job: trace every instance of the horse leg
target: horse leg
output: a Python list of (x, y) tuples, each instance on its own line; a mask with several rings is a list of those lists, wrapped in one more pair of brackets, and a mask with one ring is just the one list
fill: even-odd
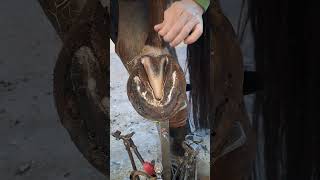
[[(146, 45), (147, 38), (150, 37), (148, 32), (153, 32), (153, 27), (149, 27), (148, 17), (156, 15), (149, 13), (148, 1), (129, 1), (121, 0), (118, 1), (119, 9), (118, 36), (117, 35), (116, 51), (127, 70), (130, 75), (138, 71), (142, 73), (147, 73), (145, 67), (139, 66), (141, 57), (145, 55), (157, 56), (158, 57), (162, 55), (169, 55), (173, 56), (174, 68), (181, 69), (177, 63), (176, 56), (172, 48), (164, 47), (156, 47), (153, 45)], [(136, 108), (139, 114), (150, 119), (156, 120), (163, 119), (166, 115), (168, 117), (174, 110), (176, 104), (169, 102), (171, 109), (167, 109), (165, 115), (154, 112), (156, 110), (159, 110), (159, 107), (151, 106), (147, 106), (155, 100), (150, 98), (148, 103), (146, 100), (137, 99), (137, 103), (133, 103), (133, 105), (138, 104), (146, 104), (147, 108), (155, 113), (152, 115), (146, 112), (141, 112), (143, 108)], [(180, 127), (184, 126), (186, 112), (177, 113), (175, 118), (171, 118), (171, 127)], [(129, 97), (135, 98), (133, 96), (140, 96), (132, 88), (128, 88)], [(152, 87), (152, 80), (145, 74), (143, 81), (150, 84)], [(154, 60), (155, 65), (149, 64), (151, 66), (164, 67), (160, 63), (158, 60)], [(164, 76), (172, 76), (172, 71), (168, 68)], [(179, 88), (181, 88), (184, 93), (186, 84), (181, 83)], [(179, 77), (182, 82), (185, 82), (184, 77), (179, 73)], [(175, 89), (174, 94), (175, 93), (180, 89)], [(172, 120), (179, 118), (183, 120)], [(169, 86), (162, 88), (170, 88)], [(135, 64), (139, 64), (136, 67)], [(170, 91), (164, 89), (164, 91)], [(131, 92), (134, 95), (130, 95)], [(186, 99), (186, 96), (182, 97)], [(171, 99), (177, 98), (175, 97)]]
[(153, 29), (153, 25), (160, 22), (163, 17), (163, 13), (166, 7), (166, 1), (132, 1), (118, 0), (119, 10), (118, 35), (117, 37), (116, 51), (127, 70), (130, 76), (128, 82), (127, 91), (129, 99), (136, 111), (145, 118), (158, 121), (169, 121), (170, 125), (170, 130), (175, 132), (174, 143), (175, 148), (172, 148), (176, 154), (183, 155), (181, 143), (184, 139), (187, 114), (187, 110), (186, 85), (184, 75), (181, 68), (178, 63), (175, 53), (161, 40)]
[(38, 0), (44, 12), (51, 23), (62, 40), (63, 42), (65, 38), (65, 37), (72, 26), (75, 22), (78, 16), (79, 16), (87, 1), (88, 0)]

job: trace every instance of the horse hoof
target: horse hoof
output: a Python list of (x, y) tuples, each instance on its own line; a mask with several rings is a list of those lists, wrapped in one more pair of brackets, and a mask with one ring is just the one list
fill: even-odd
[(183, 71), (175, 59), (171, 56), (166, 54), (167, 55), (148, 55), (142, 56), (137, 60), (128, 80), (127, 85), (127, 91), (129, 99), (136, 111), (142, 116), (151, 120), (166, 120), (171, 119), (179, 112), (187, 108), (186, 87), (186, 82)]

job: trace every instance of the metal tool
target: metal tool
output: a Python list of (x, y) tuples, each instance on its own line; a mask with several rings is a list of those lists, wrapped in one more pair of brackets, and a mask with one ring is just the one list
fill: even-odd
[(121, 135), (121, 132), (117, 130), (116, 132), (112, 133), (112, 136), (116, 138), (116, 140), (123, 140), (123, 143), (126, 149), (130, 159), (133, 170), (137, 170), (135, 162), (132, 154), (131, 149), (132, 148), (137, 157), (143, 166), (145, 162), (138, 150), (136, 145), (134, 143), (132, 139), (132, 137), (135, 133), (136, 132), (132, 132), (130, 133), (125, 135)]
[[(137, 147), (134, 143), (132, 139), (132, 136), (136, 133), (132, 132), (130, 133), (125, 135), (121, 135), (121, 132), (117, 130), (116, 132), (112, 133), (112, 136), (116, 138), (116, 140), (123, 140), (125, 147), (129, 156), (130, 160), (133, 170), (130, 175), (130, 179), (133, 180), (139, 180), (139, 176), (143, 176), (149, 178), (147, 179), (154, 180), (158, 178), (156, 176), (155, 178), (154, 164), (153, 162), (149, 163), (151, 162), (144, 161), (144, 160), (139, 152)], [(131, 150), (132, 149), (139, 160), (140, 162), (143, 166), (144, 171), (137, 170), (137, 169)]]
[(184, 157), (178, 160), (179, 161), (178, 166), (174, 174), (172, 179), (175, 180), (193, 180), (197, 178), (196, 158), (199, 152), (200, 146), (194, 142), (190, 140), (185, 140), (182, 145), (185, 150), (185, 154)]
[[(122, 140), (128, 153), (131, 163), (133, 170), (130, 175), (130, 179), (133, 180), (139, 179), (139, 176), (143, 176), (151, 180), (161, 179), (166, 180), (166, 179), (170, 180), (192, 180), (197, 177), (196, 158), (199, 152), (200, 146), (195, 142), (191, 140), (187, 140), (183, 141), (182, 146), (184, 148), (185, 152), (184, 156), (178, 159), (178, 162), (175, 171), (172, 171), (172, 167), (170, 155), (170, 149), (168, 149), (169, 139), (167, 124), (163, 123), (158, 126), (159, 130), (160, 138), (162, 142), (162, 153), (161, 162), (151, 163), (154, 164), (154, 170), (156, 177), (154, 175), (150, 175), (150, 173), (144, 172), (137, 169), (131, 150), (132, 148), (142, 165), (148, 164), (148, 162), (145, 162), (138, 150), (131, 137), (136, 133), (132, 132), (123, 136), (119, 130), (111, 134), (118, 140)], [(169, 172), (164, 173), (164, 170), (169, 171)]]

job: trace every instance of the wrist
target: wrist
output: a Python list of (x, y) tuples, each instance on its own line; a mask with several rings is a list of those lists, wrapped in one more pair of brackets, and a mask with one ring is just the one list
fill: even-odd
[(181, 0), (181, 1), (186, 3), (190, 5), (191, 5), (192, 9), (195, 10), (196, 13), (194, 14), (202, 15), (205, 11), (205, 10), (197, 1), (199, 0)]
[(199, 5), (203, 10), (205, 12), (208, 8), (210, 4), (210, 0), (192, 0)]

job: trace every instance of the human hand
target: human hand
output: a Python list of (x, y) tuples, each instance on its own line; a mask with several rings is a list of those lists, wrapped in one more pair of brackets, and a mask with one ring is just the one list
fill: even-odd
[(154, 26), (154, 30), (158, 32), (158, 34), (162, 36), (165, 41), (170, 43), (170, 46), (174, 47), (181, 43), (183, 40), (185, 44), (192, 44), (202, 35), (203, 31), (203, 24), (202, 15), (204, 11), (202, 7), (192, 0), (180, 0), (182, 1), (177, 1), (172, 4), (164, 13), (164, 18), (163, 22)]

